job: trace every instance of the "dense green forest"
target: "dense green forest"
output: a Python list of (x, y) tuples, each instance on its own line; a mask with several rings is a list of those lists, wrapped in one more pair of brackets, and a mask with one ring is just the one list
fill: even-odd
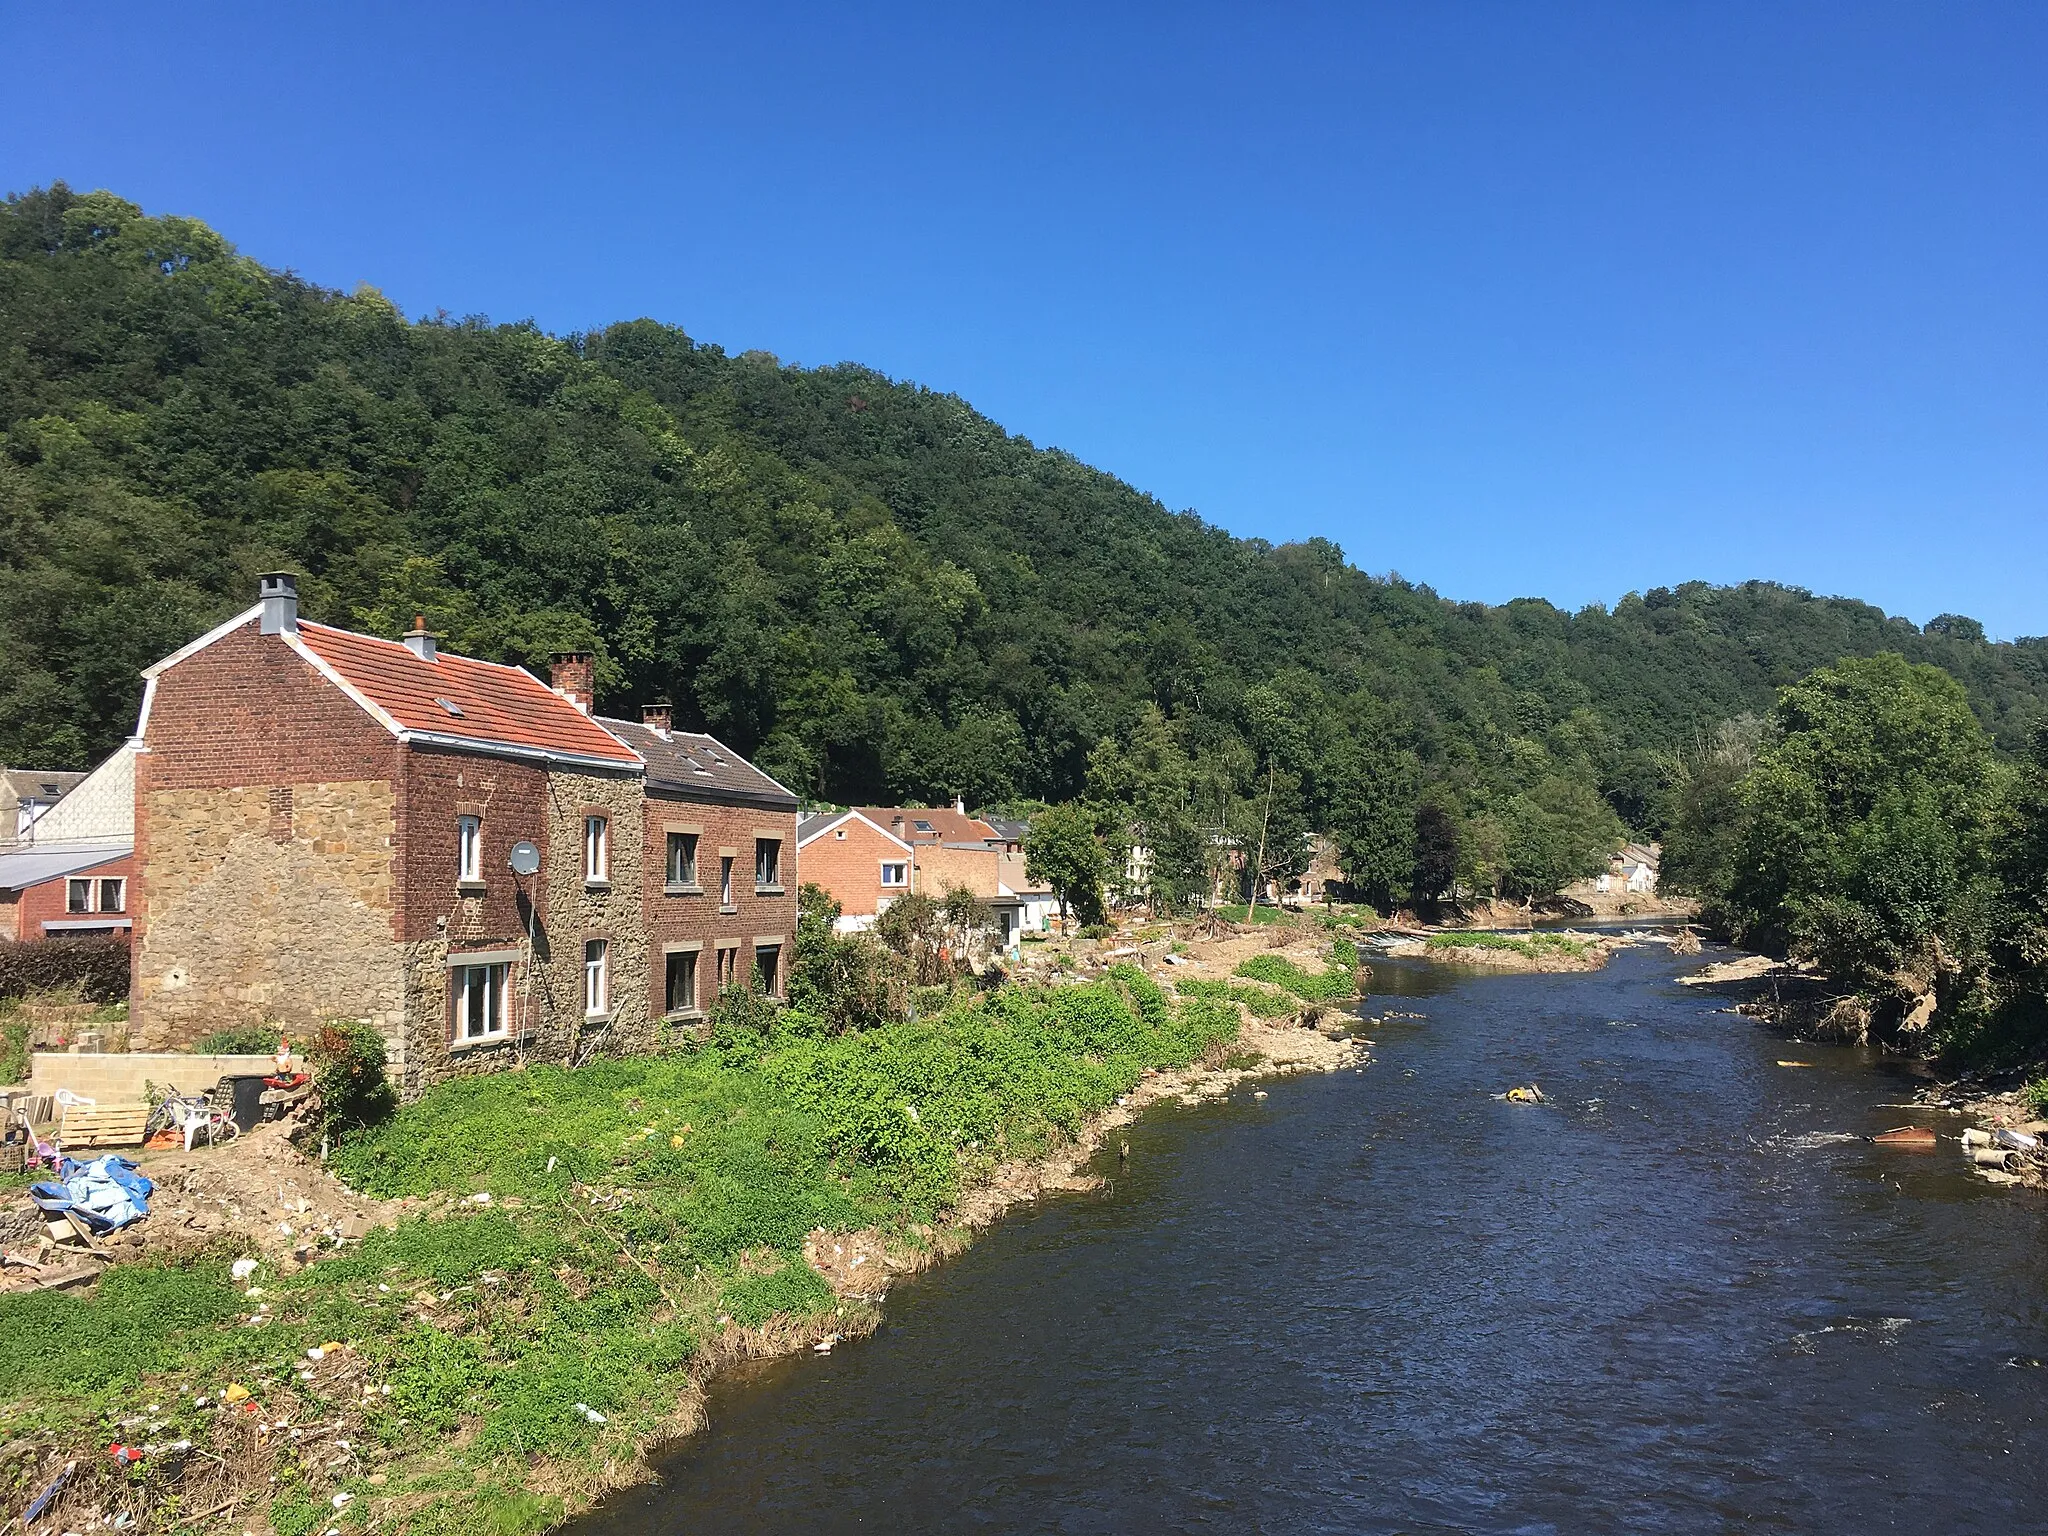
[(371, 287), (339, 294), (247, 260), (205, 225), (59, 186), (9, 197), (0, 223), (0, 761), (81, 768), (117, 744), (134, 723), (141, 668), (250, 601), (258, 570), (296, 568), (310, 617), (396, 635), (418, 608), (457, 650), (534, 664), (564, 644), (598, 651), (601, 703), (620, 711), (661, 696), (810, 796), (838, 802), (964, 796), (982, 807), (1089, 795), (1110, 829), (1137, 821), (1193, 875), (1207, 825), (1257, 826), (1288, 861), (1311, 826), (1341, 833), (1361, 881), (1385, 898), (1410, 886), (1418, 808), (1471, 882), (1536, 891), (1620, 829), (1662, 831), (1681, 755), (1728, 719), (1770, 708), (1776, 689), (1839, 657), (1893, 651), (1950, 673), (1999, 749), (2017, 752), (2048, 694), (2048, 641), (1989, 644), (1973, 620), (1949, 615), (1920, 628), (1861, 603), (1764, 583), (1658, 589), (1569, 614), (1535, 599), (1490, 608), (1355, 568), (1334, 543), (1242, 540), (985, 419), (960, 399), (848, 365), (800, 369), (641, 319), (578, 337), (443, 315), (413, 323)]

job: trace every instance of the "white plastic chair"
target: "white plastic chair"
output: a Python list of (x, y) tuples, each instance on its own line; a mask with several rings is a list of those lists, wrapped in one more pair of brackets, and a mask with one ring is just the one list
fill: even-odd
[(185, 1151), (190, 1153), (199, 1134), (204, 1133), (210, 1145), (214, 1145), (223, 1129), (230, 1133), (230, 1138), (239, 1135), (240, 1128), (231, 1118), (215, 1113), (208, 1097), (201, 1095), (172, 1097), (166, 1100), (164, 1106), (174, 1127), (183, 1132)]
[(55, 1139), (61, 1148), (65, 1140), (64, 1131), (69, 1109), (74, 1107), (89, 1109), (96, 1108), (96, 1099), (78, 1095), (70, 1090), (59, 1087), (52, 1095), (54, 1103), (58, 1106), (57, 1126)]

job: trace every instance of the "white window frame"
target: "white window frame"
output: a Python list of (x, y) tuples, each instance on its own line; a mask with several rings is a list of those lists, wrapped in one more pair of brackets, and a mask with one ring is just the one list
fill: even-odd
[(598, 814), (589, 814), (584, 817), (584, 881), (590, 885), (609, 884), (609, 833), (610, 817)]
[(590, 938), (584, 942), (584, 1012), (586, 1018), (602, 1018), (609, 1015), (609, 940), (604, 938)]
[[(757, 890), (772, 890), (781, 888), (781, 854), (782, 842), (780, 838), (756, 837), (756, 859), (755, 882)], [(772, 858), (766, 857), (772, 849)]]
[(720, 855), (720, 905), (729, 909), (735, 905), (733, 874), (737, 857), (733, 855)]
[(458, 883), (482, 883), (483, 879), (481, 834), (481, 818), (473, 815), (462, 815), (457, 818)]
[[(121, 913), (125, 911), (125, 877), (97, 877), (94, 884), (95, 896), (98, 904), (96, 910), (102, 913)], [(111, 906), (107, 900), (109, 886), (113, 888), (114, 899)]]
[[(510, 965), (506, 962), (453, 966), (455, 1021), (454, 1044), (460, 1046), (505, 1038), (509, 1035)], [(484, 1028), (471, 1032), (472, 999), (478, 1002)]]
[[(908, 860), (883, 860), (880, 865), (880, 882), (883, 888), (894, 890), (907, 889), (909, 868)], [(898, 872), (898, 877), (892, 880), (889, 873), (893, 870)]]
[(66, 913), (81, 914), (94, 912), (94, 880), (90, 877), (81, 876), (67, 878)]
[[(674, 830), (667, 832), (665, 842), (665, 882), (668, 886), (681, 889), (698, 888), (697, 854), (700, 834)], [(684, 855), (679, 865), (676, 855), (679, 848)]]
[[(663, 976), (665, 1013), (671, 1015), (701, 1012), (701, 950), (679, 950), (667, 952), (664, 956), (664, 969)], [(684, 962), (688, 969), (688, 998), (682, 1005), (678, 1006), (670, 992), (668, 970), (679, 961)]]

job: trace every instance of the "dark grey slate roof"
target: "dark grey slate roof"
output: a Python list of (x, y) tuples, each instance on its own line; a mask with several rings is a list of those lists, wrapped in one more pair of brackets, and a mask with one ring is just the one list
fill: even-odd
[(645, 725), (596, 716), (598, 723), (646, 760), (647, 787), (703, 800), (746, 804), (781, 810), (795, 810), (799, 803), (797, 797), (738, 754), (707, 734), (673, 731), (664, 735)]

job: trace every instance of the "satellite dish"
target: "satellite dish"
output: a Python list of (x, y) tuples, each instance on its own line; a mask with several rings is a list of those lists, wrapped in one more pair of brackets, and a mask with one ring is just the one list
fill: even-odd
[(536, 845), (530, 841), (520, 840), (513, 845), (509, 858), (509, 866), (517, 876), (530, 876), (539, 869), (541, 861), (540, 853)]

